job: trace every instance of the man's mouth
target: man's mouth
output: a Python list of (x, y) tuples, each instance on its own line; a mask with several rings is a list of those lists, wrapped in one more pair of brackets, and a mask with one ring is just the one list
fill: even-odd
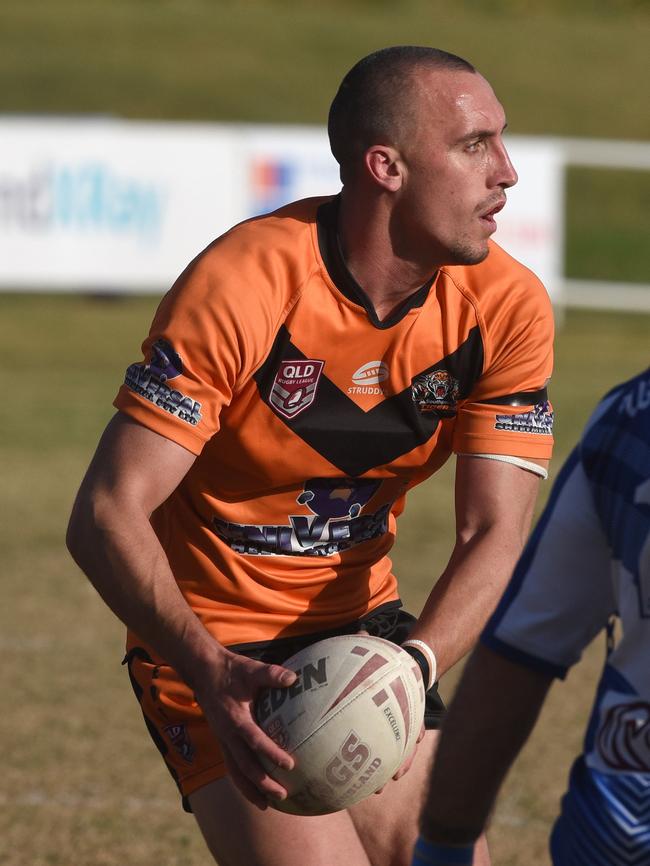
[(498, 201), (489, 205), (483, 212), (479, 214), (479, 218), (488, 225), (491, 229), (496, 230), (496, 222), (494, 218), (503, 208), (506, 203), (505, 197), (498, 200)]

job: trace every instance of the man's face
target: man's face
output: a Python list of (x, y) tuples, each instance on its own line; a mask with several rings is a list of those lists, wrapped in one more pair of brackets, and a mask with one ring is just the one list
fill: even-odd
[(395, 200), (394, 221), (396, 252), (415, 261), (432, 256), (432, 264), (477, 264), (488, 255), (488, 239), (496, 229), (495, 215), (505, 204), (505, 190), (517, 183), (517, 175), (510, 161), (502, 139), (505, 122), (504, 111), (487, 81), (480, 74), (468, 72), (420, 70), (416, 74), (413, 90), (413, 118), (404, 128), (403, 140), (397, 144), (405, 177)]

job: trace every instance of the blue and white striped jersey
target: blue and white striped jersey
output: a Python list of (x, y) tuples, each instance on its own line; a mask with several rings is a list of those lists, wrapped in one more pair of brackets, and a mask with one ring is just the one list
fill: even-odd
[(597, 407), (580, 441), (559, 474), (547, 506), (525, 550), (501, 602), (482, 635), (482, 642), (509, 658), (562, 678), (579, 658), (584, 647), (618, 615), (623, 636), (607, 657), (585, 738), (583, 752), (572, 768), (569, 785), (550, 843), (555, 866), (650, 866), (650, 369), (610, 392)]

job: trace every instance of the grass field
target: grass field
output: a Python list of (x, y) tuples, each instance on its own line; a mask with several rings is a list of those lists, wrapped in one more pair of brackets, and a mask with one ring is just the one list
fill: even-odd
[[(4, 84), (0, 104), (1, 112), (114, 115), (133, 118), (305, 123), (324, 124), (330, 101), (343, 74), (363, 54), (389, 44), (412, 43), (436, 45), (468, 57), (489, 78), (506, 109), (511, 133), (650, 140), (650, 122), (644, 83), (650, 73), (647, 47), (650, 42), (650, 4), (645, 0), (543, 0), (390, 0), (333, 0), (327, 4), (306, 0), (112, 0), (0, 0), (0, 78)], [(578, 278), (650, 281), (650, 172), (579, 171), (569, 173), (566, 258), (566, 274)]]
[(29, 0), (2, 0), (0, 7), (0, 74), (5, 84), (2, 99), (3, 111), (116, 114), (136, 118), (207, 119), (322, 123), (334, 91), (343, 73), (362, 55), (387, 44), (415, 43), (436, 45), (468, 57), (487, 74), (506, 104), (513, 132), (644, 139), (649, 135), (644, 89), (635, 85), (647, 75), (647, 46), (650, 35), (650, 15), (646, 0), (582, 0), (568, 4), (559, 0), (493, 0), (335, 0), (326, 4), (305, 0), (127, 0)]
[[(147, 738), (121, 663), (123, 632), (70, 561), (62, 543), (72, 498), (101, 430), (112, 413), (110, 402), (128, 361), (134, 359), (155, 305), (155, 299), (106, 300), (81, 297), (0, 296), (0, 364), (9, 388), (0, 407), (0, 439), (3, 461), (0, 495), (0, 549), (2, 553), (3, 603), (0, 607), (0, 631), (4, 692), (9, 699), (1, 718), (4, 763), (0, 786), (0, 863), (7, 866), (195, 866), (209, 862), (192, 820), (180, 811), (174, 787)], [(564, 784), (569, 761), (578, 746), (603, 649), (599, 643), (565, 684), (555, 688), (535, 736), (506, 787), (491, 833), (495, 866), (546, 866), (546, 833)], [(569, 312), (558, 338), (556, 373), (551, 391), (558, 415), (556, 466), (565, 455), (597, 397), (618, 380), (647, 365), (650, 317)], [(432, 482), (414, 493), (403, 519), (395, 560), (408, 606), (417, 610), (451, 548), (450, 469)], [(443, 684), (447, 695), (454, 689), (454, 671)]]

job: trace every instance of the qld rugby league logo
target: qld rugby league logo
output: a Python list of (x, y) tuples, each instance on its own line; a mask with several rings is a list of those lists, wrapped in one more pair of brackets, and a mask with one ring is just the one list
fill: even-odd
[(435, 413), (442, 417), (453, 417), (457, 411), (457, 403), (459, 392), (459, 382), (445, 370), (436, 370), (416, 377), (412, 384), (412, 399), (421, 413)]
[(294, 418), (312, 404), (315, 398), (318, 384), (324, 365), (324, 361), (309, 359), (302, 360), (288, 360), (282, 361), (274, 379), (270, 395), (270, 402), (277, 412), (287, 418)]

